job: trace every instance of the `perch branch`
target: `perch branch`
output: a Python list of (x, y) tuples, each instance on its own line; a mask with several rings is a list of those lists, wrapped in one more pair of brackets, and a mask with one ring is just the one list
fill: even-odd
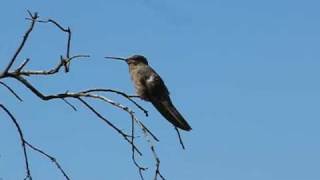
[[(123, 97), (127, 100), (132, 103), (148, 117), (148, 111), (140, 105), (134, 100), (138, 96), (130, 96), (123, 92), (111, 89), (103, 89), (99, 88), (86, 90), (78, 92), (68, 92), (56, 94), (45, 95), (28, 81), (27, 77), (32, 77), (37, 75), (46, 76), (50, 76), (59, 72), (62, 67), (64, 68), (65, 72), (69, 72), (71, 61), (80, 58), (86, 58), (90, 56), (86, 55), (75, 55), (71, 56), (71, 41), (72, 33), (69, 27), (65, 28), (56, 21), (51, 19), (45, 20), (39, 20), (39, 17), (37, 13), (32, 13), (28, 11), (30, 17), (26, 19), (31, 21), (30, 25), (23, 37), (22, 41), (19, 45), (13, 56), (6, 67), (3, 72), (0, 72), (0, 79), (11, 78), (16, 80), (39, 98), (46, 101), (58, 99), (63, 101), (75, 111), (78, 109), (67, 100), (71, 99), (75, 99), (83, 105), (94, 114), (118, 133), (131, 145), (132, 157), (133, 162), (139, 171), (140, 178), (144, 180), (143, 171), (149, 169), (139, 164), (136, 158), (136, 153), (142, 157), (142, 153), (139, 148), (135, 143), (135, 125), (138, 125), (148, 142), (156, 163), (155, 178), (156, 180), (159, 176), (161, 179), (165, 179), (160, 172), (160, 160), (156, 153), (155, 147), (152, 143), (152, 139), (159, 142), (159, 139), (136, 117), (134, 112), (129, 107), (112, 100), (103, 95), (99, 95), (99, 94), (108, 92), (117, 94)], [(27, 41), (37, 22), (42, 23), (50, 23), (57, 27), (58, 29), (67, 34), (66, 52), (64, 56), (60, 56), (60, 62), (52, 68), (47, 70), (25, 70), (25, 68), (30, 61), (29, 57), (26, 59), (14, 70), (12, 70), (12, 66), (16, 61)], [(131, 135), (127, 134), (102, 115), (91, 105), (86, 100), (87, 98), (102, 101), (122, 110), (129, 114), (131, 118)], [(4, 105), (0, 104), (0, 108), (6, 112), (14, 123), (20, 136), (21, 143), (23, 148), (26, 170), (26, 180), (32, 180), (27, 151), (27, 147), (41, 154), (52, 161), (64, 177), (65, 179), (69, 180), (69, 177), (55, 158), (47, 153), (31, 144), (24, 138), (22, 130), (16, 119)], [(23, 101), (14, 90), (5, 83), (0, 81), (0, 84), (9, 90), (18, 100)]]

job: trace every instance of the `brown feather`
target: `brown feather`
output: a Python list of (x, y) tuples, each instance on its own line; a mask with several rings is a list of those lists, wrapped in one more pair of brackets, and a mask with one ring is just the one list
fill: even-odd
[(151, 102), (158, 111), (171, 123), (175, 126), (181, 129), (188, 131), (192, 130), (191, 129), (190, 125), (187, 122), (174, 106), (171, 102), (170, 100), (163, 100), (161, 101), (151, 101)]

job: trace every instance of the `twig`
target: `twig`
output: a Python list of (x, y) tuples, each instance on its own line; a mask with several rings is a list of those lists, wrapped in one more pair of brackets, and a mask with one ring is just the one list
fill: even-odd
[[(65, 28), (56, 21), (51, 19), (45, 20), (38, 20), (38, 14), (28, 11), (30, 18), (26, 18), (31, 21), (30, 26), (24, 35), (23, 39), (6, 68), (3, 72), (0, 72), (0, 79), (9, 78), (13, 78), (25, 86), (25, 87), (39, 98), (45, 101), (57, 99), (63, 100), (66, 104), (76, 111), (76, 107), (67, 100), (71, 99), (75, 99), (78, 101), (94, 114), (118, 133), (131, 145), (132, 159), (134, 164), (138, 169), (141, 180), (144, 180), (143, 171), (149, 169), (139, 164), (136, 158), (136, 153), (142, 157), (142, 153), (135, 142), (136, 135), (135, 128), (138, 125), (146, 139), (152, 152), (155, 162), (156, 169), (155, 170), (155, 180), (159, 177), (164, 180), (165, 179), (160, 172), (160, 160), (156, 152), (155, 147), (152, 142), (152, 139), (158, 142), (159, 140), (135, 115), (135, 113), (127, 106), (123, 105), (104, 96), (97, 94), (108, 92), (114, 93), (122, 96), (132, 103), (148, 117), (148, 111), (136, 102), (133, 98), (137, 98), (139, 96), (130, 96), (123, 92), (111, 89), (103, 89), (99, 88), (86, 90), (72, 93), (68, 92), (63, 93), (46, 95), (44, 94), (30, 83), (26, 78), (26, 76), (31, 77), (36, 75), (49, 76), (58, 73), (63, 66), (66, 72), (68, 72), (71, 63), (74, 59), (88, 57), (88, 55), (70, 55), (72, 33), (69, 27)], [(21, 52), (28, 38), (34, 27), (36, 22), (43, 23), (50, 23), (56, 26), (60, 30), (67, 33), (67, 38), (66, 51), (64, 56), (60, 56), (60, 62), (52, 68), (48, 70), (24, 70), (24, 69), (31, 59), (28, 58), (14, 70), (10, 70)], [(121, 109), (129, 114), (131, 118), (131, 135), (129, 135), (115, 125), (100, 113), (84, 99), (87, 98), (99, 100)], [(25, 179), (32, 180), (27, 153), (27, 147), (41, 154), (51, 160), (63, 175), (65, 179), (69, 180), (70, 179), (55, 158), (42, 150), (34, 146), (24, 139), (22, 131), (18, 123), (9, 110), (6, 109), (4, 105), (0, 104), (0, 106), (10, 117), (15, 124), (18, 131), (24, 152), (25, 163), (27, 174)], [(0, 81), (0, 84), (8, 89), (17, 99), (22, 100), (8, 85)], [(184, 148), (181, 138), (179, 133), (180, 142)]]
[(20, 96), (16, 93), (15, 92), (11, 87), (4, 83), (0, 81), (0, 84), (7, 88), (18, 100), (22, 102), (23, 101), (21, 97), (20, 99)]
[(155, 141), (159, 142), (160, 140), (147, 128), (144, 124), (139, 121), (139, 123), (142, 127), (142, 129), (145, 129), (148, 133), (149, 134), (152, 136)]
[[(132, 159), (135, 165), (138, 169), (138, 170), (141, 180), (144, 180), (143, 171), (147, 170), (147, 168), (141, 166), (141, 164), (140, 166), (136, 160), (134, 147), (132, 145)], [(135, 122), (133, 112), (131, 115), (132, 120), (131, 121), (131, 141), (134, 145), (135, 135)]]
[(88, 55), (78, 55), (74, 56), (70, 57), (72, 58), (66, 59), (61, 58), (60, 62), (53, 68), (49, 70), (37, 70), (39, 71), (33, 70), (29, 71), (25, 70), (25, 71), (20, 70), (18, 73), (16, 71), (15, 73), (19, 75), (29, 76), (34, 75), (51, 75), (57, 73), (61, 68), (62, 67), (66, 65), (64, 64), (70, 64), (73, 59), (83, 58), (87, 58), (91, 56)]
[(127, 94), (120, 91), (115, 90), (111, 89), (93, 89), (86, 91), (83, 93), (96, 92), (112, 92), (120, 95), (126, 98), (135, 105), (142, 111), (144, 112), (147, 117), (148, 115), (148, 111), (145, 109), (135, 101), (131, 98), (133, 97), (128, 95)]
[(29, 143), (30, 142), (25, 141), (25, 144), (29, 146), (32, 149), (37, 152), (38, 152), (43, 155), (50, 159), (56, 166), (65, 178), (65, 179), (70, 180), (70, 177), (69, 177), (61, 166), (56, 159), (57, 158), (55, 158), (52, 156), (46, 153), (42, 150), (36, 147)]
[(20, 140), (22, 145), (25, 162), (26, 170), (26, 176), (24, 179), (28, 180), (26, 179), (32, 180), (32, 179), (29, 162), (27, 152), (27, 146), (29, 147), (33, 150), (40, 153), (48, 158), (52, 161), (67, 180), (70, 180), (69, 176), (66, 173), (62, 167), (55, 158), (42, 150), (38, 148), (37, 148), (26, 140), (24, 137), (22, 129), (15, 117), (13, 115), (4, 105), (0, 104), (0, 106), (9, 116), (15, 125), (19, 134)]
[(108, 120), (104, 117), (98, 112), (90, 105), (85, 101), (82, 98), (78, 97), (79, 100), (91, 111), (98, 117), (106, 123), (120, 134), (125, 140), (131, 144), (137, 153), (141, 156), (142, 156), (142, 154), (140, 150), (128, 139), (129, 136), (123, 132), (118, 128), (114, 125)]
[(155, 150), (155, 148), (152, 142), (148, 136), (148, 134), (146, 130), (144, 129), (142, 129), (146, 139), (149, 144), (151, 150), (155, 161), (156, 163), (156, 168), (154, 176), (154, 180), (157, 180), (158, 176), (159, 177), (163, 180), (165, 180), (164, 176), (161, 174), (160, 169), (160, 160)]
[(181, 148), (185, 150), (185, 147), (181, 136), (179, 131), (177, 127), (174, 127), (177, 133), (179, 139), (180, 145), (183, 147)]
[[(70, 59), (71, 40), (72, 34), (70, 27), (66, 28), (65, 28), (56, 21), (51, 19), (47, 19), (49, 20), (41, 20), (37, 22), (44, 23), (51, 23), (55, 25), (57, 27), (62, 31), (66, 33), (67, 33), (68, 38), (67, 39), (67, 43), (66, 52), (65, 57), (66, 55), (66, 59)], [(69, 72), (69, 67), (70, 63), (67, 61), (63, 61), (65, 62), (64, 66), (65, 70), (65, 72)]]
[(67, 104), (75, 111), (77, 111), (77, 108), (64, 98), (61, 99)]
[(19, 124), (13, 115), (4, 105), (0, 104), (0, 107), (3, 109), (13, 122), (18, 132), (20, 139), (23, 151), (24, 158), (26, 171), (26, 175), (25, 179), (29, 179), (32, 180), (32, 178), (29, 165), (28, 157), (26, 148), (26, 144), (22, 130)]
[(119, 103), (113, 101), (103, 96), (99, 96), (94, 94), (88, 94), (88, 92), (95, 92), (90, 90), (87, 91), (82, 91), (86, 94), (82, 96), (84, 96), (99, 99), (108, 103), (112, 105), (125, 111), (130, 114), (131, 118), (139, 125), (140, 125), (141, 129), (147, 130), (146, 131), (147, 133), (151, 135), (154, 140), (159, 141), (157, 137), (140, 121), (136, 118), (133, 111), (129, 109), (130, 108)]
[(32, 20), (31, 24), (29, 28), (26, 32), (23, 37), (23, 39), (13, 56), (10, 61), (6, 68), (5, 67), (4, 73), (7, 73), (12, 66), (15, 61), (17, 57), (20, 53), (24, 46), (29, 36), (33, 29), (37, 19), (39, 17), (36, 11), (34, 14), (32, 14), (28, 11), (29, 14)]
[(17, 70), (14, 71), (19, 72), (27, 65), (27, 63), (31, 60), (29, 58), (28, 58), (24, 61), (23, 62), (17, 69)]

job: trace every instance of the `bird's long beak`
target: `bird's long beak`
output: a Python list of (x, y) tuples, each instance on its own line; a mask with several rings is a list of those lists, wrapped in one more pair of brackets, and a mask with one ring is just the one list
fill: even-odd
[(119, 60), (127, 62), (127, 59), (125, 58), (117, 57), (107, 56), (103, 58), (110, 59)]

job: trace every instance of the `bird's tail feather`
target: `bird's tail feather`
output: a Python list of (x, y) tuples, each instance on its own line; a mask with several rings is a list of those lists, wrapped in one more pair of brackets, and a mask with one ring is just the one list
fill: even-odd
[(187, 122), (174, 106), (170, 100), (169, 101), (165, 100), (161, 100), (163, 101), (152, 101), (152, 103), (159, 112), (170, 122), (175, 126), (181, 129), (188, 131), (192, 130), (191, 129), (190, 125)]

